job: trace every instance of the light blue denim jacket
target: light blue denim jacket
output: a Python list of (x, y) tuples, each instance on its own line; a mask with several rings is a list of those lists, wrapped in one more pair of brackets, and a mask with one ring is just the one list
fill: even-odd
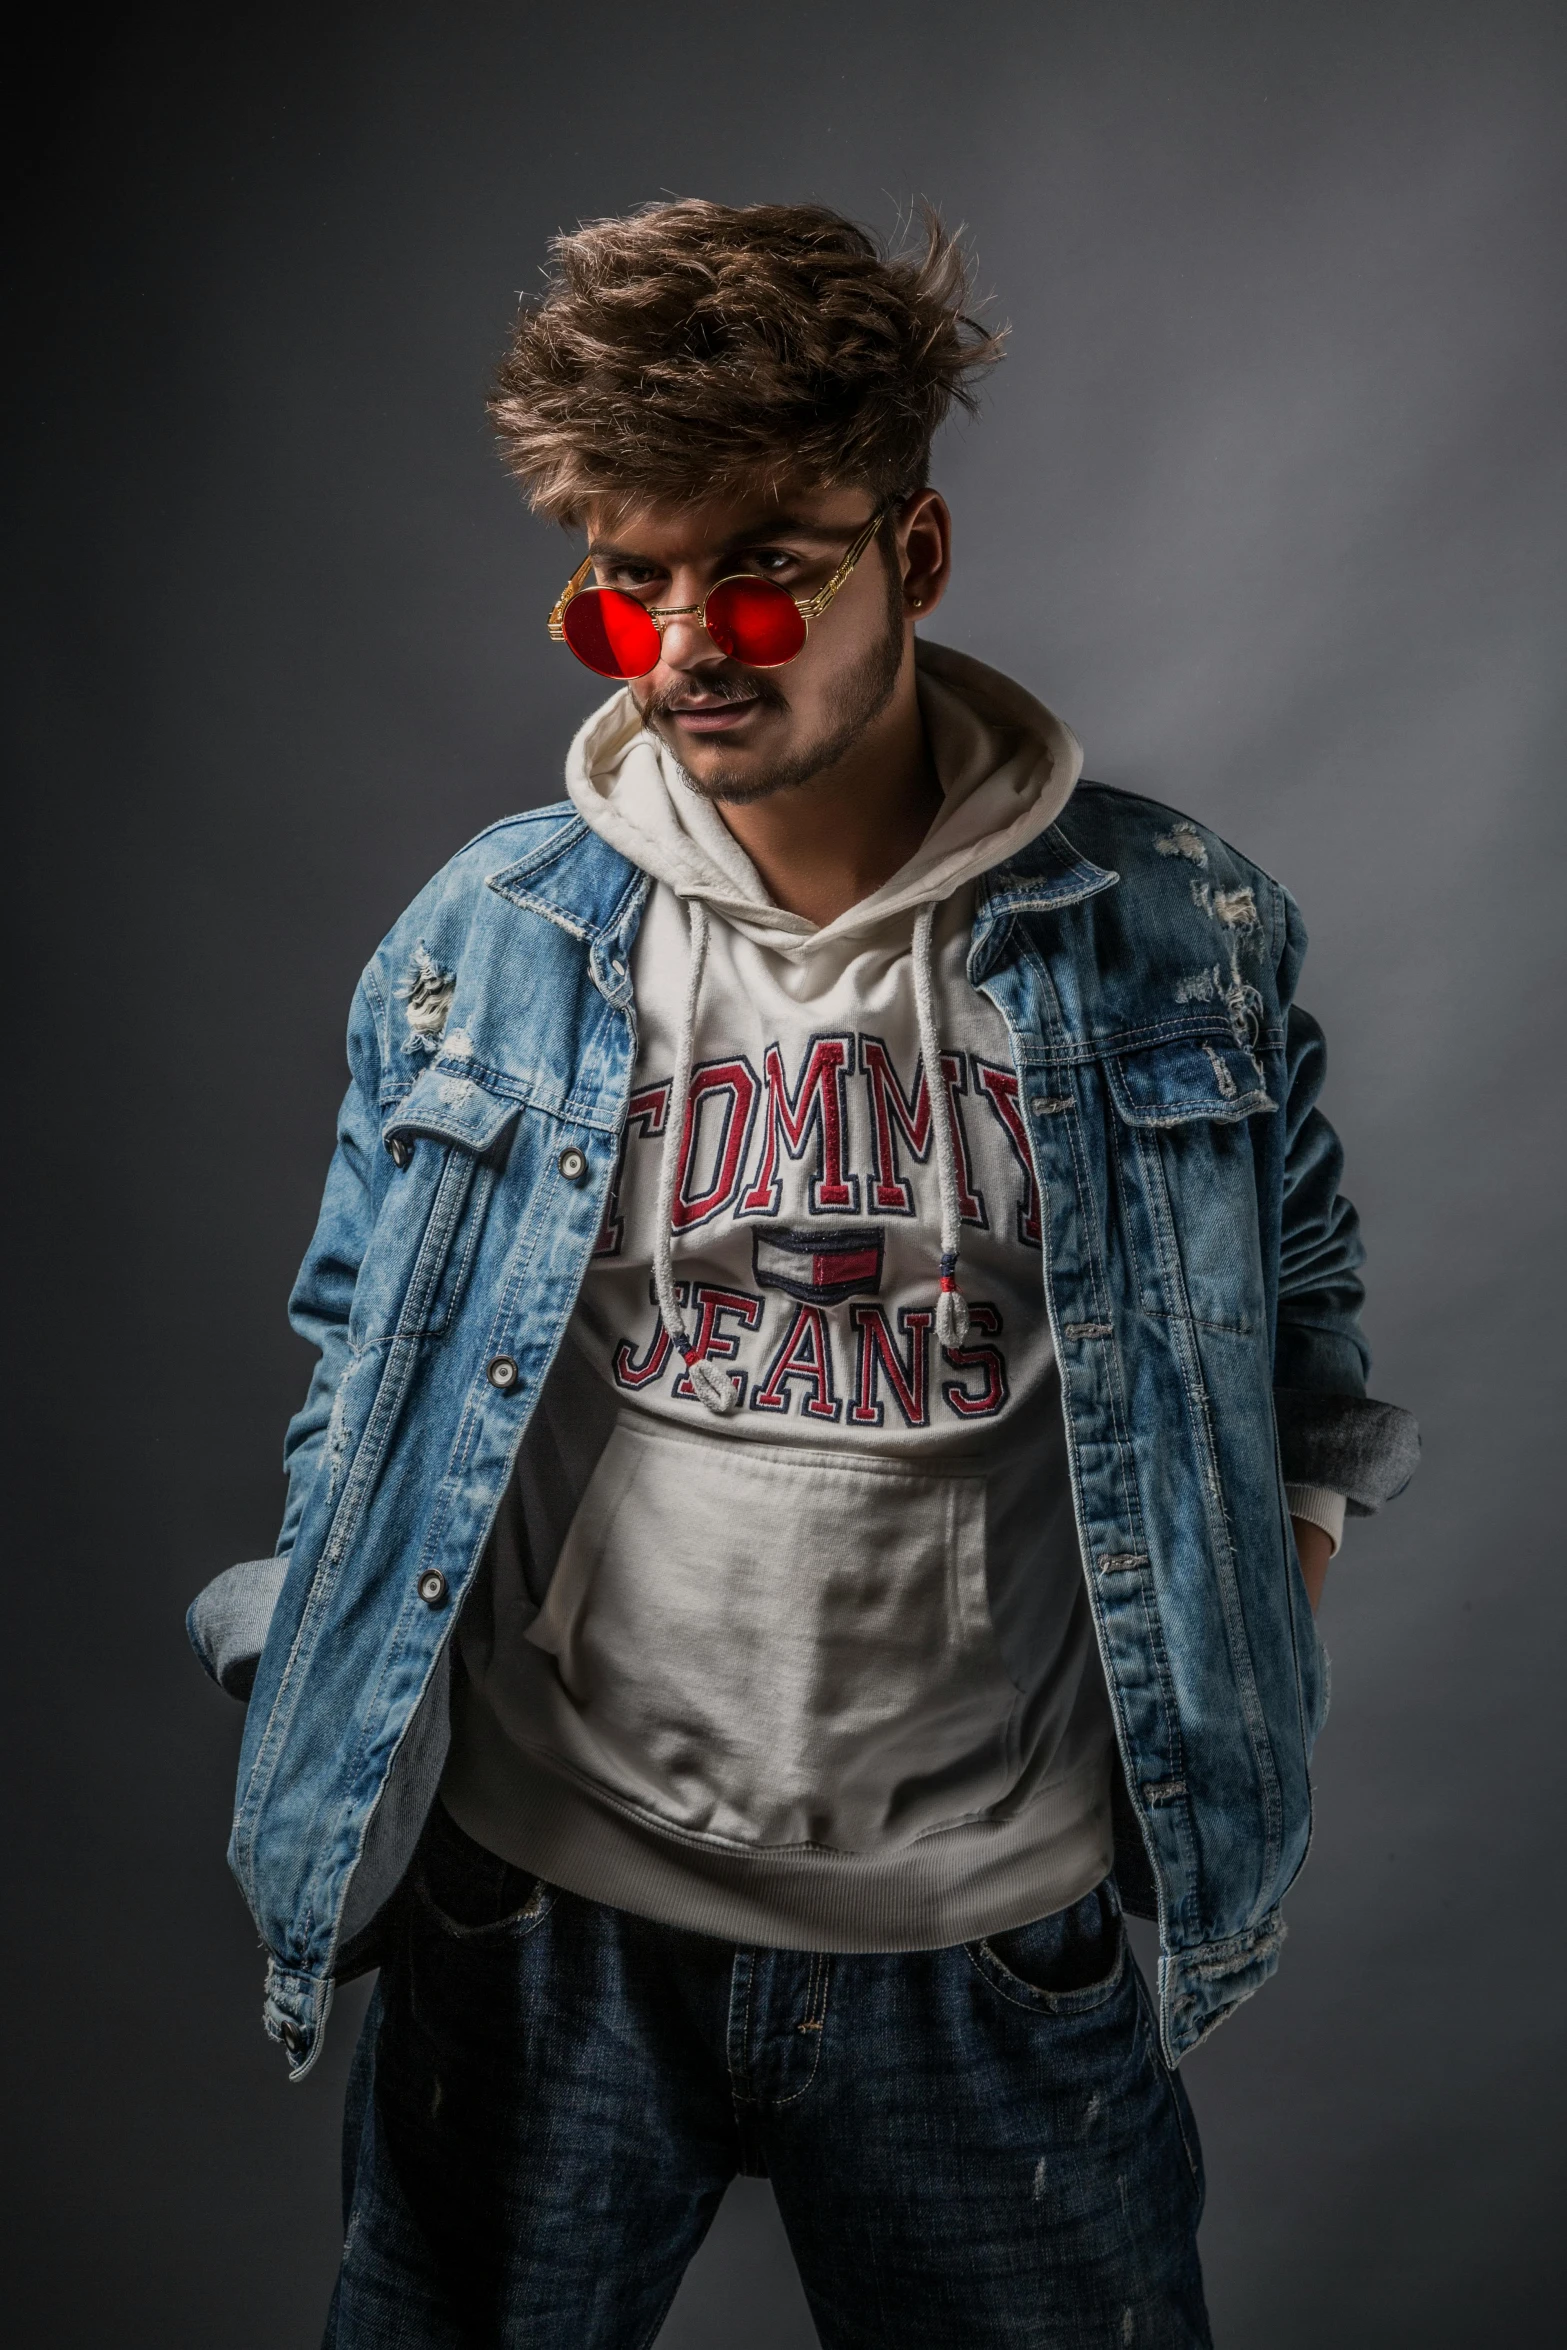
[[(1409, 1415), (1366, 1399), (1357, 1218), (1338, 1190), (1342, 1152), (1314, 1103), (1324, 1071), (1321, 1031), (1292, 1001), (1305, 941), (1293, 901), (1212, 833), (1143, 798), (1080, 783), (1062, 821), (980, 883), (968, 972), (1008, 1022), (1045, 1213), (1044, 1296), (1061, 1370), (1082, 1555), (1118, 1731), (1117, 1868), (1126, 1902), (1159, 1917), (1162, 2037), (1173, 2062), (1267, 1977), (1279, 1956), (1281, 1899), (1303, 1860), (1312, 1827), (1308, 1757), (1325, 1708), (1325, 1670), (1284, 1507), (1284, 1479), (1333, 1487), (1363, 1514), (1403, 1486), (1418, 1448)], [(321, 1359), (285, 1446), (290, 1492), (276, 1559), (228, 1571), (191, 1608), (191, 1636), (209, 1671), (249, 1700), (230, 1859), (270, 1954), (264, 2021), (301, 2075), (317, 2055), (333, 1982), (367, 1963), (427, 1813), (445, 1757), (451, 1631), (593, 1250), (622, 1131), (637, 1043), (629, 964), (648, 879), (560, 804), (502, 822), (467, 847), (422, 892), (363, 973), (349, 1025), (350, 1083), (318, 1225), (290, 1306)]]

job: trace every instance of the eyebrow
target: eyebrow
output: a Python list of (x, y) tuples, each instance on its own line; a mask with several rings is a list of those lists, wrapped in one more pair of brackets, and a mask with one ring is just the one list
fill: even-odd
[[(804, 539), (824, 544), (835, 543), (843, 539), (847, 525), (829, 525), (789, 516), (777, 516), (731, 536), (715, 552), (720, 556), (760, 544), (768, 544), (782, 538)], [(595, 561), (616, 560), (645, 563), (652, 560), (646, 553), (606, 540), (594, 538), (588, 542), (587, 554)]]

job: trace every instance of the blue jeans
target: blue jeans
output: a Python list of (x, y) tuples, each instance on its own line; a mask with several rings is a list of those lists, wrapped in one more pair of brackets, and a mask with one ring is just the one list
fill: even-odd
[(652, 2343), (731, 2176), (770, 2177), (824, 2350), (1184, 2349), (1209, 2343), (1195, 2239), (1203, 2192), (1191, 2108), (1158, 2052), (1147, 1993), (1128, 1946), (1112, 1882), (1055, 1916), (981, 1942), (913, 1954), (840, 1955), (738, 1947), (586, 1902), (515, 1870), (469, 1839), (435, 1806), (355, 2060), (345, 2134), (345, 2250), (325, 2337), (331, 2350), (640, 2350)]

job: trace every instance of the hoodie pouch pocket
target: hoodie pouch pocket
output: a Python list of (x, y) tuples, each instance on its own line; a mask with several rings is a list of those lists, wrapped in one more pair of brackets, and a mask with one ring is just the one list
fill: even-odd
[(530, 1641), (555, 1657), (577, 1766), (597, 1782), (684, 1829), (752, 1845), (809, 1845), (851, 1851), (879, 1848), (989, 1807), (1009, 1791), (1015, 1772), (1015, 1717), (1021, 1701), (996, 1644), (986, 1593), (984, 1478), (914, 1471), (899, 1464), (678, 1431), (621, 1417), (575, 1517)]

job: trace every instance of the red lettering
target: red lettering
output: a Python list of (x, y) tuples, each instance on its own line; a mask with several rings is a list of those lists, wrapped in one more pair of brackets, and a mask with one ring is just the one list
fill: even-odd
[(832, 1390), (830, 1341), (826, 1317), (820, 1307), (802, 1304), (798, 1307), (785, 1338), (769, 1370), (764, 1384), (752, 1392), (751, 1409), (787, 1412), (790, 1406), (790, 1382), (803, 1381), (809, 1390), (802, 1405), (804, 1417), (837, 1422), (843, 1406)]
[(810, 1213), (859, 1212), (859, 1182), (844, 1169), (846, 1125), (844, 1098), (845, 1076), (854, 1069), (853, 1036), (812, 1038), (796, 1091), (789, 1093), (779, 1046), (770, 1044), (764, 1058), (766, 1098), (762, 1155), (754, 1181), (739, 1205), (738, 1215), (776, 1216), (781, 1201), (780, 1146), (794, 1159), (801, 1159), (813, 1131), (816, 1139), (818, 1171), (808, 1190)]
[(670, 1087), (667, 1081), (634, 1094), (629, 1103), (602, 1227), (594, 1252), (595, 1256), (618, 1256), (621, 1250), (624, 1234), (624, 1224), (620, 1209), (620, 1192), (628, 1140), (633, 1127), (646, 1139), (662, 1136), (666, 1119)]
[(1036, 1183), (1027, 1133), (1019, 1105), (1019, 1082), (1013, 1070), (991, 1066), (975, 1058), (974, 1073), (979, 1090), (985, 1094), (1007, 1134), (1024, 1179), (1023, 1193), (1017, 1209), (1017, 1233), (1024, 1245), (1041, 1246), (1041, 1225)]
[[(984, 1373), (985, 1385), (977, 1394), (969, 1391), (959, 1382), (943, 1382), (942, 1394), (947, 1406), (960, 1418), (993, 1416), (1005, 1406), (1009, 1394), (1004, 1357), (996, 1346), (966, 1344), (959, 1348), (943, 1348), (944, 1360), (956, 1370), (978, 1370)], [(1003, 1324), (998, 1310), (990, 1303), (969, 1301), (970, 1329), (998, 1336)]]
[(974, 1187), (966, 1137), (957, 1097), (969, 1090), (964, 1056), (945, 1053), (941, 1057), (941, 1068), (950, 1130), (961, 1221), (988, 1229), (988, 1219), (983, 1198)]
[(880, 1382), (884, 1377), (906, 1425), (920, 1428), (928, 1424), (927, 1397), (928, 1342), (935, 1315), (931, 1309), (900, 1308), (897, 1325), (910, 1341), (907, 1362), (902, 1357), (882, 1309), (876, 1305), (854, 1305), (850, 1316), (858, 1335), (855, 1401), (848, 1414), (850, 1424), (880, 1427), (884, 1421), (884, 1408), (877, 1395)]
[[(693, 1297), (698, 1324), (691, 1343), (694, 1359), (732, 1360), (738, 1352), (739, 1336), (721, 1329), (720, 1318), (728, 1314), (738, 1319), (746, 1330), (755, 1330), (762, 1318), (763, 1302), (760, 1296), (697, 1283)], [(697, 1401), (688, 1373), (683, 1371), (671, 1391), (672, 1398)], [(745, 1402), (744, 1374), (738, 1375), (739, 1401)]]
[(883, 1039), (861, 1036), (861, 1066), (868, 1081), (871, 1112), (873, 1167), (871, 1190), (871, 1212), (912, 1216), (916, 1210), (911, 1185), (899, 1175), (895, 1126), (917, 1162), (928, 1160), (931, 1143), (930, 1099), (923, 1066), (918, 1064), (913, 1099), (905, 1096)]
[[(647, 1353), (639, 1363), (632, 1340), (622, 1341), (613, 1358), (613, 1374), (618, 1387), (635, 1391), (654, 1383), (662, 1376), (670, 1357), (671, 1341), (660, 1315), (656, 1317), (654, 1336)], [(682, 1307), (686, 1304), (688, 1284), (678, 1282), (675, 1286), (676, 1303)], [(656, 1289), (650, 1281), (649, 1295), (656, 1308)]]
[[(699, 1066), (692, 1074), (684, 1121), (671, 1221), (675, 1232), (685, 1231), (709, 1220), (729, 1207), (737, 1190), (760, 1088), (754, 1071), (742, 1056), (727, 1061)], [(711, 1180), (694, 1195), (689, 1190), (705, 1106), (714, 1095), (722, 1098), (722, 1125), (713, 1150)]]

